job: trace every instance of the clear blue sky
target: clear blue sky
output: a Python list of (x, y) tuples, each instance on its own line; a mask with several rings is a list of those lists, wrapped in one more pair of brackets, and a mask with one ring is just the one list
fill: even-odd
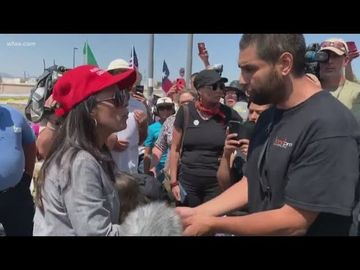
[[(139, 62), (139, 68), (146, 79), (148, 75), (148, 57), (149, 35), (145, 34), (0, 34), (0, 71), (22, 77), (25, 71), (28, 76), (37, 76), (41, 74), (43, 69), (43, 57), (48, 67), (55, 60), (56, 64), (72, 67), (73, 63), (73, 48), (77, 46), (76, 57), (76, 65), (84, 64), (82, 50), (87, 39), (100, 67), (106, 68), (111, 60), (118, 58), (123, 58), (129, 61), (132, 44), (135, 46)], [(239, 70), (237, 66), (238, 46), (241, 34), (194, 34), (193, 63), (192, 72), (203, 69), (202, 63), (198, 56), (197, 42), (205, 42), (210, 58), (210, 64), (222, 63), (224, 67), (223, 75), (228, 77), (230, 81), (238, 78)], [(154, 80), (161, 80), (163, 59), (165, 59), (170, 70), (170, 78), (174, 79), (179, 76), (179, 69), (186, 66), (187, 34), (155, 34)], [(355, 41), (360, 49), (360, 34), (305, 34), (306, 43), (320, 42), (328, 38), (335, 37), (342, 38), (346, 41)], [(354, 74), (360, 75), (360, 58), (353, 61)], [(143, 80), (143, 84), (148, 82)]]

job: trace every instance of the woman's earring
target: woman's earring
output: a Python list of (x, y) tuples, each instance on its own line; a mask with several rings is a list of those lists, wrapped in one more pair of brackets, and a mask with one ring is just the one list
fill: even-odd
[(97, 127), (97, 123), (98, 124), (96, 119), (95, 118), (91, 118), (95, 121), (94, 122), (95, 127)]

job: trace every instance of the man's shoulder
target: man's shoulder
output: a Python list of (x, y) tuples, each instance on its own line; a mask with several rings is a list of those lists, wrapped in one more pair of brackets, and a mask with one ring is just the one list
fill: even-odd
[(344, 86), (345, 91), (349, 93), (348, 94), (352, 95), (351, 96), (356, 98), (360, 96), (360, 85), (359, 83), (346, 80), (346, 82)]
[(157, 121), (153, 123), (149, 126), (150, 131), (153, 132), (157, 130), (162, 127), (162, 124), (158, 121)]
[(360, 83), (347, 80), (346, 79), (344, 87), (356, 90), (359, 92), (360, 92)]
[(5, 119), (9, 117), (15, 117), (20, 119), (24, 119), (24, 117), (22, 113), (16, 109), (8, 105), (2, 104), (1, 103), (0, 109), (0, 113), (3, 119)]

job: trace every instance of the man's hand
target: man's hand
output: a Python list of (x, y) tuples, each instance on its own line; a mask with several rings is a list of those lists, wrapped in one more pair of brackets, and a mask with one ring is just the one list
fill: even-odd
[(247, 156), (248, 152), (249, 144), (250, 143), (248, 139), (242, 139), (238, 141), (240, 146), (240, 151), (243, 155)]
[(180, 201), (181, 200), (180, 193), (180, 189), (179, 185), (175, 185), (177, 186), (174, 186), (171, 190), (176, 200), (176, 201)]
[(134, 117), (136, 121), (139, 126), (143, 126), (143, 125), (147, 124), (147, 114), (140, 110), (135, 110), (134, 113)]
[(359, 57), (360, 53), (359, 51), (354, 51), (356, 52), (349, 52), (348, 56), (349, 58), (349, 62), (350, 62), (354, 59), (358, 57)]
[(211, 235), (214, 233), (212, 227), (213, 222), (216, 217), (209, 216), (203, 215), (193, 215), (189, 217), (188, 217), (183, 220), (183, 227), (185, 228), (183, 234), (185, 236), (202, 236)]
[(132, 93), (132, 97), (144, 104), (146, 106), (147, 106), (146, 99), (142, 93), (136, 92), (134, 93)]
[[(239, 148), (240, 145), (238, 140), (234, 139), (238, 136), (237, 135), (236, 133), (231, 133), (233, 134), (228, 134), (226, 138), (224, 148), (224, 156), (226, 157), (230, 157), (230, 156), (235, 150)], [(228, 133), (228, 129), (227, 132)]]
[(206, 69), (209, 65), (210, 67), (209, 59), (209, 55), (206, 49), (205, 51), (204, 49), (203, 53), (200, 54), (199, 52), (199, 56), (201, 60), (202, 60), (205, 66)]
[(187, 218), (196, 214), (196, 212), (195, 208), (187, 207), (176, 207), (176, 212), (180, 217), (183, 220)]
[[(167, 96), (171, 98), (172, 100), (173, 98), (173, 97), (177, 92), (177, 88), (176, 81), (175, 81), (168, 91), (167, 94)], [(156, 105), (155, 103), (154, 105)]]
[(127, 149), (129, 144), (129, 141), (125, 140), (117, 140), (117, 141), (114, 146), (113, 150), (120, 152), (121, 152)]

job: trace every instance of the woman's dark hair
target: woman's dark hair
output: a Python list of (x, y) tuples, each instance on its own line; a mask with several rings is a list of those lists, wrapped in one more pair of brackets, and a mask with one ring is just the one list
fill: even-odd
[[(115, 181), (114, 172), (114, 164), (109, 150), (105, 145), (100, 150), (97, 144), (96, 124), (93, 118), (91, 118), (90, 113), (95, 107), (97, 102), (95, 96), (91, 96), (73, 108), (67, 115), (62, 124), (40, 171), (39, 177), (35, 183), (35, 192), (36, 190), (35, 201), (36, 205), (41, 209), (43, 208), (41, 191), (49, 169), (51, 165), (60, 167), (62, 159), (66, 158), (68, 164), (72, 164), (74, 159), (79, 151), (84, 150), (91, 154), (101, 165), (105, 172), (113, 182)], [(69, 180), (64, 184), (65, 188), (70, 183), (71, 175), (71, 166), (69, 166), (66, 172), (68, 176), (64, 178)]]
[(255, 44), (257, 56), (261, 59), (271, 64), (275, 64), (283, 53), (288, 52), (293, 55), (293, 74), (296, 76), (300, 76), (304, 75), (305, 71), (305, 61), (306, 45), (304, 37), (302, 34), (243, 34), (239, 44), (240, 50), (244, 50), (251, 45)]

